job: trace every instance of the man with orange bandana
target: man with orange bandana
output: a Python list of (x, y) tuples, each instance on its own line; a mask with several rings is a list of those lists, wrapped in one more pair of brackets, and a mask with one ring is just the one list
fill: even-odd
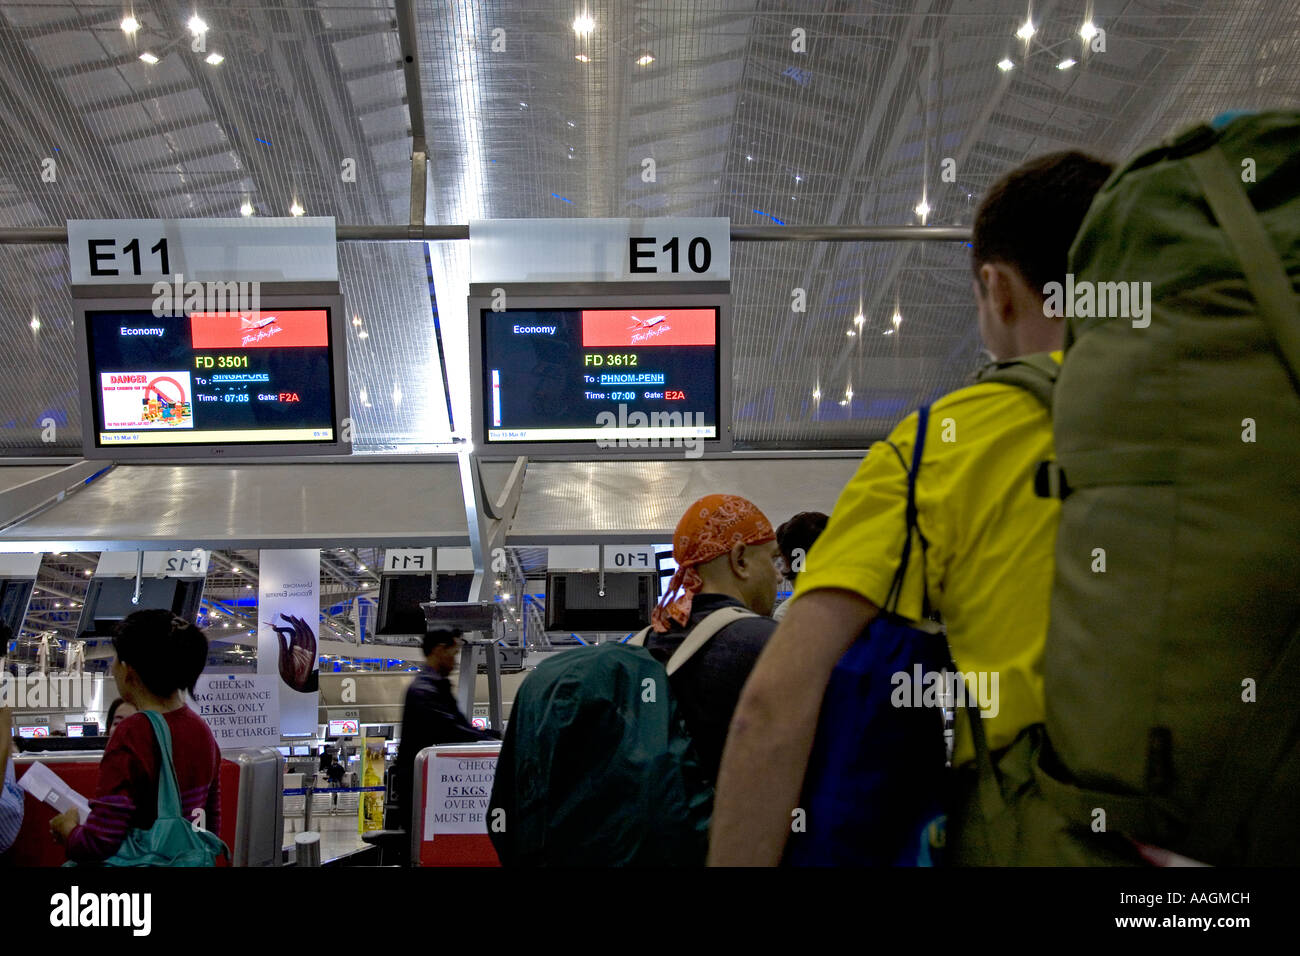
[(735, 495), (713, 493), (693, 503), (680, 520), (674, 534), (673, 556), (678, 565), (667, 592), (652, 615), (652, 630), (644, 647), (665, 664), (698, 624), (713, 613), (729, 608), (751, 611), (723, 627), (669, 679), (697, 752), (701, 768), (710, 783), (715, 782), (728, 728), (743, 686), (766, 642), (778, 625), (770, 618), (781, 577), (776, 565), (779, 553), (772, 524), (752, 502)]

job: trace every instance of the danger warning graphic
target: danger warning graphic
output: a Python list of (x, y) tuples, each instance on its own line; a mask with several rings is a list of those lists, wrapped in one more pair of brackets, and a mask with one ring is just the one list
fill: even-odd
[(101, 397), (105, 429), (150, 429), (193, 428), (191, 380), (189, 371), (158, 371), (154, 372), (123, 372), (101, 373)]

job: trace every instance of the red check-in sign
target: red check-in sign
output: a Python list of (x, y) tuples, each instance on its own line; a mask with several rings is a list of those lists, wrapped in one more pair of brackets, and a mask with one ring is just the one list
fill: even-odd
[(587, 348), (619, 347), (624, 348), (694, 345), (712, 346), (716, 344), (716, 314), (714, 309), (660, 309), (649, 308), (634, 310), (582, 310), (582, 347)]
[(328, 345), (328, 312), (322, 309), (221, 313), (196, 312), (191, 314), (192, 347), (196, 349), (310, 347)]

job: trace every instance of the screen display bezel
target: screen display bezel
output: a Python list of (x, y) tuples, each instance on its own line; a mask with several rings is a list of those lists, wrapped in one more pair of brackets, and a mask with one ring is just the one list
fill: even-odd
[(101, 416), (94, 387), (88, 314), (99, 312), (152, 311), (154, 299), (135, 296), (75, 299), (75, 339), (77, 344), (80, 405), (83, 434), (83, 457), (88, 459), (169, 461), (182, 460), (217, 460), (256, 457), (333, 456), (351, 454), (351, 444), (344, 441), (343, 424), (349, 417), (346, 334), (343, 298), (339, 294), (308, 293), (300, 295), (280, 294), (262, 296), (259, 307), (262, 311), (298, 309), (322, 309), (327, 311), (329, 334), (329, 362), (333, 379), (333, 440), (293, 442), (257, 440), (187, 445), (165, 444), (100, 444)]
[(468, 301), (471, 367), (471, 421), (475, 451), (481, 459), (508, 458), (523, 455), (536, 459), (590, 459), (594, 456), (636, 460), (657, 460), (683, 458), (686, 450), (679, 443), (653, 448), (599, 448), (595, 438), (577, 441), (488, 441), (485, 401), (484, 312), (492, 311), (496, 288), (504, 292), (506, 309), (568, 310), (645, 308), (717, 308), (718, 320), (715, 359), (717, 438), (700, 440), (705, 457), (732, 451), (733, 444), (731, 414), (731, 345), (728, 283), (694, 283), (702, 288), (663, 283), (634, 286), (617, 283), (604, 292), (590, 284), (577, 284), (572, 292), (505, 286), (491, 289), (473, 286)]

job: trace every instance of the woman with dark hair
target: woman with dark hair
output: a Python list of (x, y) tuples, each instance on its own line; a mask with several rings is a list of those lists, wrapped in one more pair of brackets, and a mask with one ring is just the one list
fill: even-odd
[(106, 735), (111, 737), (116, 727), (126, 718), (138, 712), (132, 704), (119, 697), (111, 704), (107, 714)]
[(163, 757), (155, 731), (146, 712), (160, 713), (171, 736), (173, 763), (183, 818), (191, 822), (197, 809), (205, 810), (203, 828), (214, 834), (219, 831), (219, 748), (205, 721), (185, 703), (184, 691), (193, 691), (207, 659), (207, 641), (201, 629), (165, 610), (143, 610), (132, 613), (118, 625), (113, 641), (117, 656), (112, 670), (121, 696), (139, 712), (120, 720), (106, 747), (89, 818), (81, 825), (75, 807), (50, 821), (55, 838), (66, 844), (69, 859), (79, 862), (99, 862), (115, 855), (131, 830), (148, 830), (158, 818), (159, 775)]

